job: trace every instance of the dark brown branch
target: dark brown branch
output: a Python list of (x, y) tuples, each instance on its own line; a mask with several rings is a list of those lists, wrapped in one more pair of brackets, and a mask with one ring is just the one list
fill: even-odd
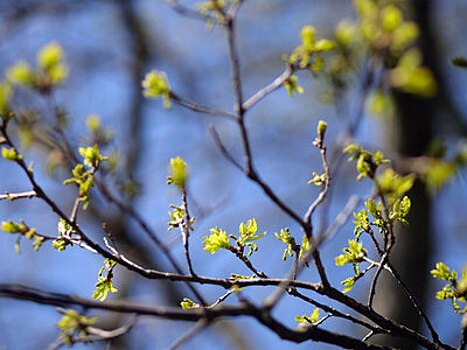
[(332, 344), (346, 348), (355, 349), (391, 349), (389, 348), (365, 343), (355, 338), (322, 329), (318, 327), (309, 327), (305, 329), (301, 329), (293, 330), (286, 327), (271, 317), (268, 313), (253, 306), (254, 305), (244, 303), (238, 306), (219, 306), (210, 309), (196, 308), (189, 310), (184, 310), (179, 308), (161, 307), (121, 302), (110, 302), (104, 303), (81, 298), (76, 296), (47, 292), (18, 285), (0, 284), (0, 296), (32, 301), (37, 303), (62, 307), (69, 306), (80, 306), (89, 309), (99, 309), (113, 312), (152, 316), (181, 321), (194, 321), (205, 320), (209, 322), (218, 318), (224, 317), (247, 316), (253, 317), (277, 334), (280, 337), (298, 343), (310, 340)]

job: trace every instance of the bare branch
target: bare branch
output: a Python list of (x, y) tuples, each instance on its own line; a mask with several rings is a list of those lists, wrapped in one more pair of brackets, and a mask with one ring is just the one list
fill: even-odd
[(5, 190), (5, 194), (1, 195), (0, 196), (0, 200), (11, 200), (11, 201), (19, 199), (28, 198), (30, 199), (37, 196), (37, 193), (34, 191), (30, 191), (18, 193), (10, 193), (6, 191)]
[(287, 81), (294, 72), (293, 68), (288, 64), (283, 73), (277, 77), (274, 81), (265, 87), (258, 91), (246, 101), (243, 104), (243, 109), (248, 110), (268, 95), (283, 85), (283, 83)]
[(224, 117), (233, 120), (237, 119), (235, 115), (221, 110), (216, 108), (197, 103), (183, 98), (173, 92), (170, 92), (170, 97), (173, 102), (179, 105), (187, 108), (193, 111), (210, 115)]
[(191, 329), (178, 339), (167, 349), (171, 350), (175, 350), (191, 339), (195, 336), (199, 334), (202, 330), (208, 327), (209, 323), (204, 319), (202, 319), (196, 323)]

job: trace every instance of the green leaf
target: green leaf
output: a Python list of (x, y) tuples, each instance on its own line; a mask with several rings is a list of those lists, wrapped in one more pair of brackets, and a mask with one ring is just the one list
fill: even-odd
[(353, 289), (354, 285), (355, 285), (356, 279), (355, 277), (351, 277), (341, 282), (341, 284), (345, 286), (345, 289), (341, 292), (346, 293)]
[(321, 52), (330, 51), (336, 48), (336, 42), (331, 40), (323, 39), (319, 39), (313, 46), (313, 51), (316, 52)]
[(213, 254), (221, 249), (230, 249), (231, 247), (228, 236), (224, 230), (220, 229), (216, 226), (215, 228), (210, 229), (211, 234), (203, 238), (204, 250)]
[(11, 113), (9, 113), (8, 106), (9, 102), (13, 96), (13, 90), (10, 83), (9, 83), (5, 81), (0, 81), (0, 115), (3, 120), (9, 120), (11, 117)]
[(199, 305), (191, 300), (187, 298), (184, 298), (182, 302), (180, 302), (181, 307), (184, 309), (190, 309), (194, 308), (199, 307)]
[(57, 42), (52, 42), (47, 45), (40, 50), (37, 56), (37, 64), (42, 70), (46, 72), (47, 76), (44, 81), (39, 82), (38, 84), (46, 87), (50, 84), (56, 84), (60, 83), (65, 80), (68, 74), (68, 69), (63, 63), (64, 57), (64, 53), (62, 48)]
[(378, 177), (377, 182), (380, 192), (384, 195), (388, 195), (391, 204), (398, 198), (402, 196), (411, 189), (413, 185), (415, 180), (415, 174), (410, 174), (406, 176), (401, 176), (396, 173), (392, 168), (388, 168)]
[(362, 262), (364, 257), (367, 255), (367, 250), (363, 248), (363, 244), (359, 243), (354, 240), (348, 240), (349, 247), (343, 249), (344, 254), (337, 256), (335, 260), (337, 266), (341, 266), (348, 263), (358, 263)]
[(242, 222), (239, 226), (239, 230), (240, 236), (237, 241), (240, 245), (244, 245), (247, 242), (255, 241), (256, 240), (263, 237), (266, 233), (266, 232), (256, 235), (257, 229), (257, 223), (255, 219), (253, 219), (255, 218), (248, 220), (246, 225)]
[(294, 92), (298, 93), (296, 94), (301, 94), (303, 93), (303, 89), (301, 86), (297, 85), (298, 77), (296, 76), (291, 76), (288, 80), (283, 83), (283, 84), (286, 89), (289, 96), (292, 97), (294, 96)]
[(11, 233), (20, 233), (24, 232), (25, 228), (25, 225), (16, 223), (10, 220), (8, 221), (3, 221), (1, 225), (1, 229), (6, 232)]
[(400, 26), (403, 21), (403, 15), (401, 10), (395, 6), (393, 5), (389, 5), (385, 7), (384, 7), (381, 12), (382, 26), (385, 31), (390, 32), (394, 31), (398, 26)]
[(319, 318), (319, 308), (316, 308), (310, 316), (304, 315), (295, 317), (295, 321), (301, 323), (303, 322), (312, 325), (318, 322)]
[[(239, 280), (244, 280), (253, 279), (257, 277), (256, 274), (250, 275), (252, 276), (248, 276), (232, 273), (230, 275), (232, 279)], [(236, 292), (240, 291), (244, 288), (242, 287), (240, 287), (236, 284), (235, 283), (232, 287), (232, 290)]]
[(86, 126), (88, 130), (94, 133), (97, 133), (99, 130), (101, 126), (101, 121), (100, 117), (96, 114), (91, 114), (87, 116), (86, 121)]
[(15, 161), (23, 159), (23, 156), (17, 153), (16, 149), (12, 147), (13, 148), (2, 147), (2, 156), (7, 160), (11, 161)]
[(98, 148), (97, 144), (96, 144), (92, 147), (85, 147), (87, 148), (81, 147), (79, 148), (79, 152), (84, 158), (84, 164), (90, 167), (92, 167), (96, 169), (99, 167), (100, 163), (107, 160), (108, 158), (101, 155)]
[(71, 346), (72, 344), (72, 338), (78, 336), (81, 340), (85, 341), (88, 334), (87, 328), (95, 323), (100, 319), (96, 317), (91, 318), (81, 315), (76, 311), (72, 309), (64, 310), (59, 308), (58, 312), (59, 311), (63, 316), (56, 325), (60, 329), (60, 333), (59, 337), (66, 345)]
[(448, 266), (441, 262), (438, 262), (435, 269), (431, 270), (430, 272), (434, 278), (447, 281), (452, 282), (454, 283), (457, 279), (457, 275), (455, 271), (451, 272)]
[[(98, 276), (98, 281), (96, 284), (96, 289), (93, 293), (93, 299), (98, 299), (103, 302), (107, 297), (109, 292), (114, 293), (119, 292), (113, 285), (112, 279), (113, 277), (113, 269), (117, 263), (109, 258), (104, 261), (104, 266), (100, 270)], [(106, 268), (107, 272), (106, 278), (103, 276), (103, 272)]]
[(35, 73), (26, 61), (19, 61), (18, 63), (11, 67), (7, 69), (6, 75), (9, 81), (10, 81), (14, 84), (18, 84), (26, 86), (34, 86), (36, 82), (36, 77)]
[(163, 104), (165, 108), (170, 108), (170, 87), (167, 80), (165, 73), (154, 70), (146, 74), (142, 84), (144, 97), (148, 98), (153, 99), (161, 97), (163, 100)]
[(37, 56), (37, 63), (42, 69), (47, 70), (54, 66), (58, 65), (62, 61), (64, 57), (64, 53), (62, 48), (57, 42), (52, 42), (42, 48), (39, 52)]
[(423, 178), (425, 181), (430, 192), (435, 193), (439, 191), (443, 185), (444, 185), (450, 181), (456, 173), (456, 167), (454, 163), (437, 159), (433, 159), (430, 163), (425, 172)]
[(390, 84), (395, 88), (397, 88), (405, 92), (421, 96), (419, 97), (431, 98), (437, 93), (437, 85), (432, 72), (427, 68), (421, 66), (422, 56), (418, 49), (411, 49), (404, 54), (400, 59), (396, 68), (393, 69), (390, 73)]
[(179, 187), (180, 191), (184, 191), (186, 182), (188, 175), (186, 163), (179, 157), (171, 158), (170, 163), (170, 174), (167, 179), (167, 184), (174, 184)]

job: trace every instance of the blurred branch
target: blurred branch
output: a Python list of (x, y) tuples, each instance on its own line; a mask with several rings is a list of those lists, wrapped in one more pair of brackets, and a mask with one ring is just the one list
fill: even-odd
[(253, 317), (284, 339), (290, 340), (299, 343), (310, 340), (319, 341), (336, 345), (347, 348), (358, 349), (391, 349), (391, 348), (368, 344), (357, 339), (344, 335), (315, 327), (309, 327), (305, 329), (297, 330), (293, 330), (286, 327), (277, 321), (268, 313), (249, 304), (244, 304), (237, 306), (219, 306), (209, 309), (200, 309), (196, 308), (189, 310), (185, 310), (178, 308), (159, 307), (148, 305), (135, 304), (120, 302), (107, 303), (88, 300), (75, 296), (47, 292), (18, 285), (12, 285), (0, 284), (0, 296), (7, 296), (38, 303), (63, 307), (72, 305), (79, 306), (89, 309), (98, 309), (122, 313), (127, 313), (152, 316), (181, 321), (187, 321), (214, 320), (221, 317), (246, 316)]

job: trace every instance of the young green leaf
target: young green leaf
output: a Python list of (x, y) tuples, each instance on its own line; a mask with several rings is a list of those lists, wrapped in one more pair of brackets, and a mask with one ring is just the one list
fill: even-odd
[(228, 236), (224, 230), (220, 229), (216, 226), (215, 228), (210, 229), (211, 234), (203, 238), (204, 250), (213, 254), (221, 249), (230, 249), (231, 247)]

